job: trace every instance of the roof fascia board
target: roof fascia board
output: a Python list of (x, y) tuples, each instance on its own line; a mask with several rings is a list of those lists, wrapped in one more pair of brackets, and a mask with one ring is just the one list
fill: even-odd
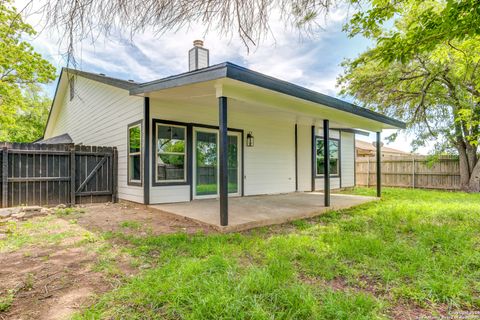
[(133, 95), (143, 94), (158, 90), (166, 89), (176, 87), (197, 83), (225, 78), (227, 72), (226, 63), (221, 64), (199, 70), (178, 75), (154, 81), (142, 84), (130, 90), (130, 94)]
[(47, 119), (47, 120), (42, 137), (39, 139), (44, 139), (46, 133), (51, 117), (53, 108), (56, 102), (59, 88), (62, 78), (64, 70), (64, 68), (62, 68), (57, 82), (53, 100), (52, 101)]
[(67, 68), (63, 68), (62, 71), (64, 71), (68, 74), (72, 74), (86, 78), (95, 81), (108, 85), (110, 85), (125, 90), (129, 90), (139, 85), (140, 84), (136, 83), (119, 79), (101, 75), (83, 71), (72, 69)]

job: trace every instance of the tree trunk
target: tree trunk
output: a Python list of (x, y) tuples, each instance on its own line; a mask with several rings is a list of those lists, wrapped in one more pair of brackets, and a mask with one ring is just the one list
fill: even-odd
[(477, 163), (477, 147), (476, 147), (472, 145), (467, 141), (465, 144), (466, 146), (466, 151), (469, 168), (469, 172), (471, 175)]
[(459, 158), (460, 180), (460, 188), (463, 190), (468, 191), (469, 187), (470, 179), (470, 173), (467, 153), (466, 150), (465, 145), (462, 141), (458, 141), (457, 145), (457, 149), (459, 153)]
[(477, 161), (474, 167), (469, 180), (468, 189), (467, 191), (472, 192), (480, 192), (480, 161)]
[(467, 148), (467, 144), (459, 139), (457, 145), (457, 149), (459, 153), (460, 180), (460, 186), (462, 190), (469, 192), (480, 192), (480, 162), (476, 154), (476, 148)]

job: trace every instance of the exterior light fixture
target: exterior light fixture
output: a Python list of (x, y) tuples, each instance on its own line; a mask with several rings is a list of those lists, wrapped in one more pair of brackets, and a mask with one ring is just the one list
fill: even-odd
[(247, 133), (246, 142), (247, 147), (253, 147), (254, 145), (254, 137), (251, 131)]

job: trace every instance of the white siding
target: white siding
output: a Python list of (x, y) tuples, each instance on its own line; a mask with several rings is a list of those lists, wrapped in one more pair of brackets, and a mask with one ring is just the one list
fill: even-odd
[(341, 132), (341, 164), (342, 184), (342, 188), (351, 187), (355, 187), (355, 155), (354, 144), (355, 134), (346, 132)]
[(311, 125), (297, 124), (297, 135), (298, 143), (297, 148), (298, 182), (298, 191), (311, 191), (311, 180), (312, 165), (311, 161), (312, 157), (312, 151), (311, 144), (312, 142)]
[[(291, 192), (295, 191), (295, 156), (294, 121), (289, 117), (272, 112), (265, 114), (257, 113), (248, 106), (237, 106), (230, 101), (228, 118), (229, 128), (243, 129), (245, 137), (248, 131), (252, 131), (256, 142), (254, 147), (244, 147), (244, 189), (245, 195), (269, 194)], [(169, 104), (157, 99), (151, 99), (151, 115), (154, 119), (175, 121), (218, 126), (218, 112), (216, 106), (195, 106), (177, 103)], [(153, 186), (151, 190), (151, 203), (183, 201), (188, 201), (190, 196), (190, 186)]]
[[(48, 138), (65, 133), (69, 133), (75, 143), (82, 143), (86, 145), (109, 146), (117, 146), (119, 155), (119, 197), (123, 199), (143, 203), (143, 187), (127, 186), (127, 125), (143, 119), (143, 98), (130, 96), (127, 90), (120, 89), (77, 76), (75, 83), (76, 97), (70, 102), (68, 91), (63, 99), (60, 110), (51, 120)], [(255, 138), (255, 146), (251, 148), (244, 145), (244, 175), (243, 179), (245, 195), (273, 194), (291, 192), (295, 191), (295, 118), (290, 114), (278, 112), (274, 109), (260, 110), (256, 107), (230, 99), (229, 104), (228, 124), (229, 128), (244, 130), (244, 137), (250, 130)], [(155, 119), (218, 126), (218, 110), (216, 104), (208, 105), (194, 105), (190, 102), (181, 102), (169, 103), (163, 100), (151, 98), (151, 120)], [(298, 144), (298, 191), (311, 191), (311, 125), (297, 124)], [(341, 161), (342, 187), (354, 186), (354, 133), (341, 133)], [(182, 202), (190, 200), (190, 185), (165, 186), (153, 186), (150, 178), (150, 203)], [(340, 178), (331, 178), (331, 189), (340, 188)], [(317, 190), (323, 190), (323, 179), (317, 178), (315, 182)], [(339, 132), (332, 130), (329, 134), (334, 138), (340, 138)], [(317, 135), (322, 136), (322, 127), (317, 127)], [(151, 125), (150, 137), (154, 129)], [(150, 168), (155, 168), (151, 163)]]
[(118, 198), (143, 203), (143, 188), (136, 186), (127, 186), (127, 125), (143, 118), (143, 98), (130, 96), (128, 91), (77, 76), (75, 83), (75, 97), (71, 102), (68, 92), (64, 97), (61, 107), (55, 119), (51, 119), (50, 125), (53, 126), (50, 135), (44, 138), (48, 138), (66, 133), (70, 135), (75, 143), (79, 144), (101, 146), (116, 146), (118, 150)]

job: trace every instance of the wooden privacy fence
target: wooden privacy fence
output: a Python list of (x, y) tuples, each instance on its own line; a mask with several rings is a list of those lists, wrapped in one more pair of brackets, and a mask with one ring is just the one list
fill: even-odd
[[(451, 156), (441, 156), (437, 161), (430, 163), (426, 156), (383, 156), (381, 166), (382, 174), (382, 186), (404, 187), (434, 189), (455, 190), (460, 189), (460, 174), (458, 158)], [(376, 186), (376, 159), (373, 157), (356, 157), (356, 186)]]
[(23, 205), (45, 205), (49, 206), (61, 204), (67, 204), (105, 202), (111, 201), (116, 203), (117, 197), (117, 150), (113, 147), (101, 147), (66, 144), (36, 144), (0, 143), (0, 174), (1, 178), (0, 193), (0, 207), (9, 207)]

